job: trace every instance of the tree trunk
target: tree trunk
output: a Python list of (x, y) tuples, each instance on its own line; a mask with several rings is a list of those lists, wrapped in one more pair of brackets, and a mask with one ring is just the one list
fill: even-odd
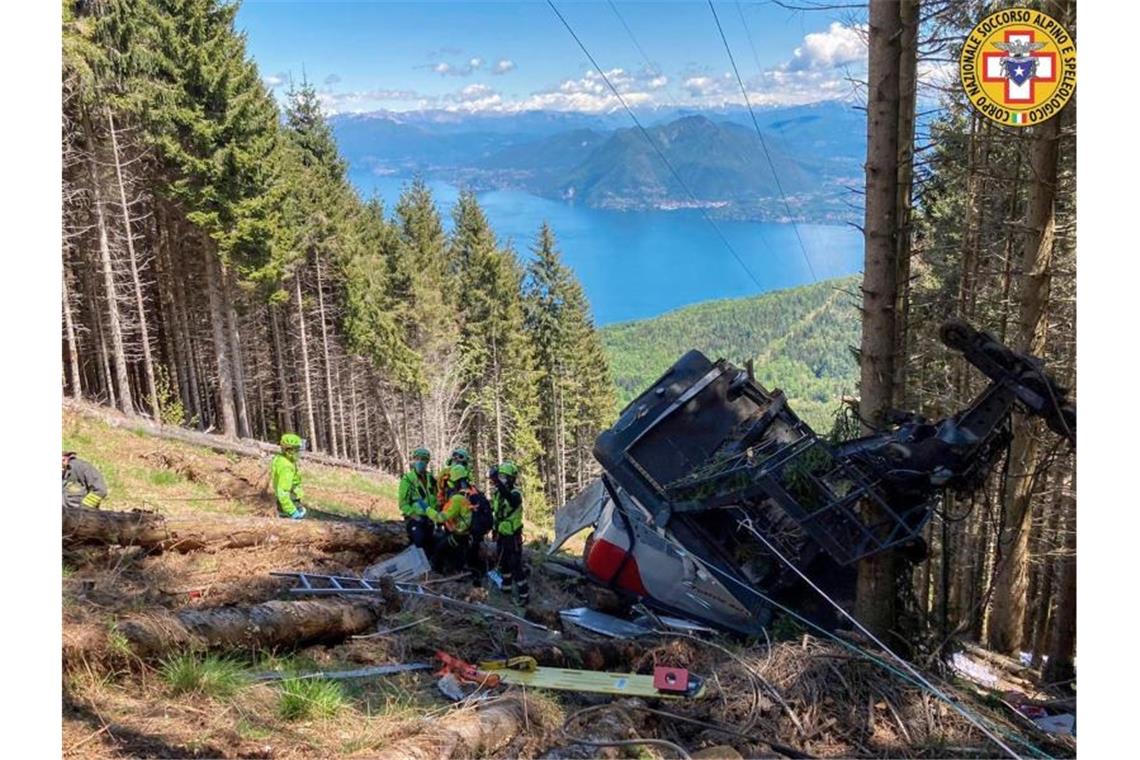
[(1076, 643), (1077, 603), (1077, 568), (1076, 551), (1077, 513), (1075, 501), (1076, 478), (1075, 473), (1065, 495), (1066, 518), (1064, 522), (1064, 553), (1059, 564), (1058, 590), (1049, 647), (1049, 658), (1043, 669), (1042, 680), (1047, 683), (1057, 683), (1067, 681), (1075, 676), (1074, 659)]
[(385, 614), (399, 609), (399, 596), (393, 591), (380, 598), (276, 600), (250, 606), (182, 610), (175, 614), (165, 611), (132, 617), (117, 623), (116, 629), (129, 643), (134, 653), (143, 658), (159, 657), (181, 649), (226, 649), (259, 650), (292, 647), (314, 643), (332, 643), (371, 630)]
[(311, 376), (303, 302), (299, 270), (294, 276), (295, 284), (295, 293), (299, 325), (302, 367), (303, 373), (307, 436), (315, 448), (317, 441), (312, 392)]
[(69, 291), (67, 283), (67, 275), (65, 270), (62, 280), (62, 297), (68, 353), (68, 363), (71, 379), (70, 394), (76, 400), (81, 400), (82, 392), (76, 335), (72, 314)]
[(110, 334), (119, 408), (126, 415), (135, 415), (128, 373), (111, 255), (101, 184), (96, 165), (94, 131), (89, 122), (85, 119), (85, 134), (89, 148), (88, 167), (92, 190), (92, 207), (94, 212), (99, 245), (101, 267), (107, 306), (108, 327)]
[(907, 408), (905, 375), (908, 357), (908, 325), (910, 298), (911, 242), (911, 219), (916, 108), (918, 13), (919, 0), (899, 0), (899, 13), (901, 26), (899, 72), (898, 158), (896, 193), (897, 221), (896, 283), (895, 318), (894, 395), (893, 403), (898, 407)]
[(318, 312), (322, 342), (322, 347), (325, 373), (328, 422), (328, 439), (333, 457), (339, 456), (339, 450), (337, 438), (337, 428), (335, 410), (335, 398), (333, 390), (332, 366), (330, 360), (329, 341), (327, 329), (323, 290), (323, 281), (320, 254), (314, 251), (318, 304)]
[(130, 213), (122, 171), (122, 164), (115, 125), (111, 111), (105, 109), (111, 141), (124, 228), (124, 232), (139, 322), (140, 337), (143, 353), (143, 363), (149, 401), (153, 418), (157, 421), (161, 421), (161, 413), (159, 407), (146, 313), (141, 280), (139, 272), (130, 217)]
[(236, 299), (232, 283), (233, 274), (223, 268), (221, 272), (225, 299), (224, 309), (226, 322), (225, 326), (227, 338), (229, 342), (229, 354), (233, 371), (235, 411), (237, 419), (239, 436), (245, 438), (252, 437), (252, 428), (250, 424), (246, 395), (246, 383), (242, 347), (235, 305)]
[[(867, 141), (862, 339), (860, 351), (860, 416), (871, 426), (881, 425), (884, 414), (894, 404), (895, 382), (894, 362), (898, 321), (894, 310), (898, 296), (898, 242), (899, 220), (898, 199), (901, 37), (903, 32), (899, 4), (893, 0), (871, 0), (869, 11), (869, 87)], [(896, 618), (895, 556), (890, 550), (859, 562), (856, 595), (856, 615), (875, 635), (884, 636), (892, 629)]]
[(286, 358), (281, 337), (281, 330), (279, 322), (280, 315), (275, 304), (270, 304), (268, 308), (271, 338), (273, 350), (275, 375), (277, 390), (275, 395), (279, 405), (276, 413), (278, 430), (282, 433), (296, 431), (296, 424), (294, 418), (294, 404), (290, 385), (286, 382), (285, 371)]
[[(1002, 564), (997, 581), (988, 639), (991, 649), (1014, 655), (1021, 646), (1027, 602), (1029, 526), (1035, 482), (1033, 471), (1037, 465), (1038, 441), (1033, 424), (1022, 419), (1014, 428), (1014, 438), (1011, 451), (1011, 488), (1005, 503), (1005, 528), (1000, 538), (1003, 550)], [(1055, 225), (1054, 206), (1057, 175), (1060, 119), (1054, 118), (1037, 127), (1031, 151), (1031, 170), (1033, 175), (1026, 222), (1027, 231), (1022, 254), (1022, 280), (1019, 301), (1021, 313), (1018, 349), (1035, 356), (1044, 356)]]
[(475, 710), (453, 712), (445, 721), (428, 721), (426, 730), (390, 744), (375, 756), (380, 760), (442, 760), (454, 757), (489, 757), (524, 731), (524, 697), (509, 697)]
[(65, 507), (63, 511), (63, 542), (68, 545), (86, 544), (132, 546), (182, 552), (239, 548), (268, 544), (281, 545), (306, 545), (327, 552), (347, 550), (377, 554), (402, 550), (407, 542), (405, 528), (400, 522), (356, 522), (312, 519), (302, 520), (193, 514), (187, 515), (164, 515), (140, 512), (121, 512)]
[(211, 246), (207, 244), (202, 246), (206, 276), (206, 287), (209, 301), (210, 317), (219, 385), (218, 396), (222, 420), (222, 432), (227, 437), (233, 438), (237, 436), (237, 428), (234, 398), (233, 372), (228, 349), (228, 337), (226, 307), (223, 303), (222, 288), (219, 272), (222, 268), (215, 254), (210, 250)]

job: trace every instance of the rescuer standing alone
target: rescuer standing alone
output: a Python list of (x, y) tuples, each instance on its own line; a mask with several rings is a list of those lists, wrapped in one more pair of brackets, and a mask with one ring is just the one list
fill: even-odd
[(301, 519), (305, 517), (306, 511), (302, 503), (304, 497), (298, 465), (299, 452), (302, 446), (302, 439), (295, 433), (285, 433), (280, 440), (281, 452), (273, 457), (270, 472), (271, 484), (276, 500), (279, 517), (294, 519)]

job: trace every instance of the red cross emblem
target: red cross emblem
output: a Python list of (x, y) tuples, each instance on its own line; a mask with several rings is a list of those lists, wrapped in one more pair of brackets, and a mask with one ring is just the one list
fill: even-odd
[[(1024, 57), (1026, 64), (1032, 66), (1035, 62), (1035, 70), (1020, 82), (1016, 81), (1017, 77), (1011, 76), (1005, 67), (1011, 64), (1015, 66), (1020, 59), (1010, 59), (1010, 52), (984, 52), (982, 56), (982, 80), (989, 83), (1004, 82), (1004, 102), (1008, 105), (1031, 104), (1036, 102), (1035, 81), (1054, 82), (1057, 76), (1057, 53), (1033, 52)], [(1006, 44), (1029, 44), (1035, 42), (1035, 32), (1031, 29), (1023, 30), (1007, 30), (1004, 35)]]

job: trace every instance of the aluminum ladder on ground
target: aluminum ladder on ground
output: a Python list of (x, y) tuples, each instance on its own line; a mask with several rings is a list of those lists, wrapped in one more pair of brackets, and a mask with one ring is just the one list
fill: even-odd
[(362, 577), (326, 575), (298, 572), (270, 572), (271, 576), (292, 578), (300, 584), (289, 589), (290, 593), (300, 595), (370, 594), (383, 594), (382, 579), (369, 580)]

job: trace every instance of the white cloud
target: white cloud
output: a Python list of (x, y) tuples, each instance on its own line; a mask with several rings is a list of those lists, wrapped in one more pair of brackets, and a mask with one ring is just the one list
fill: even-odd
[(342, 92), (323, 90), (317, 93), (323, 111), (327, 114), (363, 112), (373, 110), (378, 103), (400, 102), (413, 104), (417, 108), (425, 108), (435, 104), (432, 97), (411, 90), (382, 89)]
[(826, 32), (816, 32), (807, 34), (803, 39), (802, 44), (794, 50), (792, 59), (783, 67), (790, 71), (798, 71), (812, 69), (829, 69), (865, 61), (867, 53), (866, 27), (862, 25), (846, 26), (839, 22), (832, 22)]
[(512, 60), (505, 58), (501, 58), (497, 60), (492, 69), (492, 74), (499, 75), (505, 74), (513, 70), (517, 67), (516, 63)]
[(446, 76), (455, 74), (455, 71), (451, 64), (444, 62), (439, 62), (432, 67), (432, 70), (439, 74)]
[(327, 76), (324, 80), (324, 84), (328, 86), (339, 83), (341, 81), (341, 77), (334, 73)]
[(669, 81), (668, 77), (664, 75), (658, 75), (649, 80), (646, 86), (651, 90), (657, 90), (666, 86)]
[(473, 57), (468, 61), (468, 66), (473, 70), (479, 69), (483, 66), (484, 62), (483, 58), (477, 57)]
[(289, 76), (287, 72), (279, 72), (275, 74), (264, 76), (262, 80), (266, 87), (273, 89), (282, 85), (289, 81)]

